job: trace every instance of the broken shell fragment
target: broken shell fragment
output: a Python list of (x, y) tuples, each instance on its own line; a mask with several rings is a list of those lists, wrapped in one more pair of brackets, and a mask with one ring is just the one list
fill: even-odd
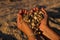
[(35, 30), (38, 31), (38, 28)]
[(33, 23), (31, 23), (32, 27), (34, 27), (36, 25)]
[(37, 15), (37, 12), (34, 12), (34, 15)]
[(38, 32), (38, 34), (41, 34), (41, 32)]
[(34, 17), (35, 21), (37, 18), (35, 15)]

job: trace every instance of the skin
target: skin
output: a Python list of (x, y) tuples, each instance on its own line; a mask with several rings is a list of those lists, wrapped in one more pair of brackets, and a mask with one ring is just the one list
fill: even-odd
[[(28, 39), (29, 40), (35, 40), (35, 38), (32, 31), (24, 21), (23, 23), (22, 16), (19, 14), (17, 14), (18, 18), (17, 16), (17, 23), (18, 29), (22, 31), (27, 35)], [(18, 13), (21, 13), (21, 9), (20, 12)]]
[(47, 20), (48, 16), (44, 9), (42, 8), (41, 10), (45, 13), (43, 14), (45, 18), (41, 21), (41, 25), (39, 27), (42, 32), (43, 30), (43, 34), (52, 40), (60, 40), (59, 36), (51, 29), (47, 26)]
[[(22, 17), (23, 16), (19, 15), (23, 13), (21, 12), (28, 13), (27, 10), (20, 10), (18, 14), (17, 15), (17, 25), (18, 29), (22, 31), (27, 35), (28, 39), (29, 40), (35, 40), (36, 39), (32, 31), (28, 26), (22, 19)], [(59, 36), (47, 26), (47, 20), (48, 16), (44, 9), (45, 8), (41, 8), (41, 9), (44, 13), (43, 16), (44, 14), (44, 19), (42, 20), (40, 25), (39, 28), (42, 32), (43, 30), (43, 35), (44, 35), (51, 39), (52, 40), (59, 40)], [(31, 12), (40, 10), (37, 8), (33, 8), (33, 9), (29, 11)]]

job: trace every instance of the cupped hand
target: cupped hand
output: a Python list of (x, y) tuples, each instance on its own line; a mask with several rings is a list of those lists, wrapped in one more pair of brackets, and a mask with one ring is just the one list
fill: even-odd
[(22, 26), (25, 25), (25, 21), (24, 23), (22, 19), (22, 14), (26, 13), (28, 11), (24, 10), (19, 10), (19, 13), (17, 15), (17, 25), (19, 29), (21, 25)]
[(32, 31), (29, 27), (23, 20), (21, 15), (28, 12), (26, 11), (28, 10), (20, 10), (18, 14), (17, 15), (17, 25), (18, 29), (25, 33), (27, 35), (28, 39), (29, 40), (35, 40), (35, 37)]
[(39, 28), (41, 31), (45, 29), (46, 26), (47, 28), (47, 21), (48, 17), (47, 13), (44, 8), (41, 8), (41, 10), (43, 13), (44, 18), (41, 20), (41, 24), (40, 24)]
[(44, 8), (41, 8), (42, 13), (43, 11), (43, 15), (44, 17), (42, 21), (41, 19), (41, 25), (46, 25), (47, 23), (48, 16), (47, 13)]

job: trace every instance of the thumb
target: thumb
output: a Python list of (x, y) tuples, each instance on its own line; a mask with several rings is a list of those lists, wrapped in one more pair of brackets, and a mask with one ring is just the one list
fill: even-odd
[(48, 17), (46, 10), (43, 8), (41, 8), (41, 9), (43, 13), (44, 17)]
[(17, 14), (17, 23), (19, 24), (22, 20), (22, 16), (19, 14)]

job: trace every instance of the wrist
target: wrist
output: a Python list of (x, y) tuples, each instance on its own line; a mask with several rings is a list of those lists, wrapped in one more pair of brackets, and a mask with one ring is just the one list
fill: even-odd
[(34, 35), (28, 35), (28, 40), (35, 40), (36, 39)]
[(40, 25), (47, 25), (47, 19), (44, 19), (42, 20)]
[(47, 27), (48, 29), (47, 24), (41, 24), (39, 27), (39, 28), (41, 31), (45, 31), (45, 30)]

